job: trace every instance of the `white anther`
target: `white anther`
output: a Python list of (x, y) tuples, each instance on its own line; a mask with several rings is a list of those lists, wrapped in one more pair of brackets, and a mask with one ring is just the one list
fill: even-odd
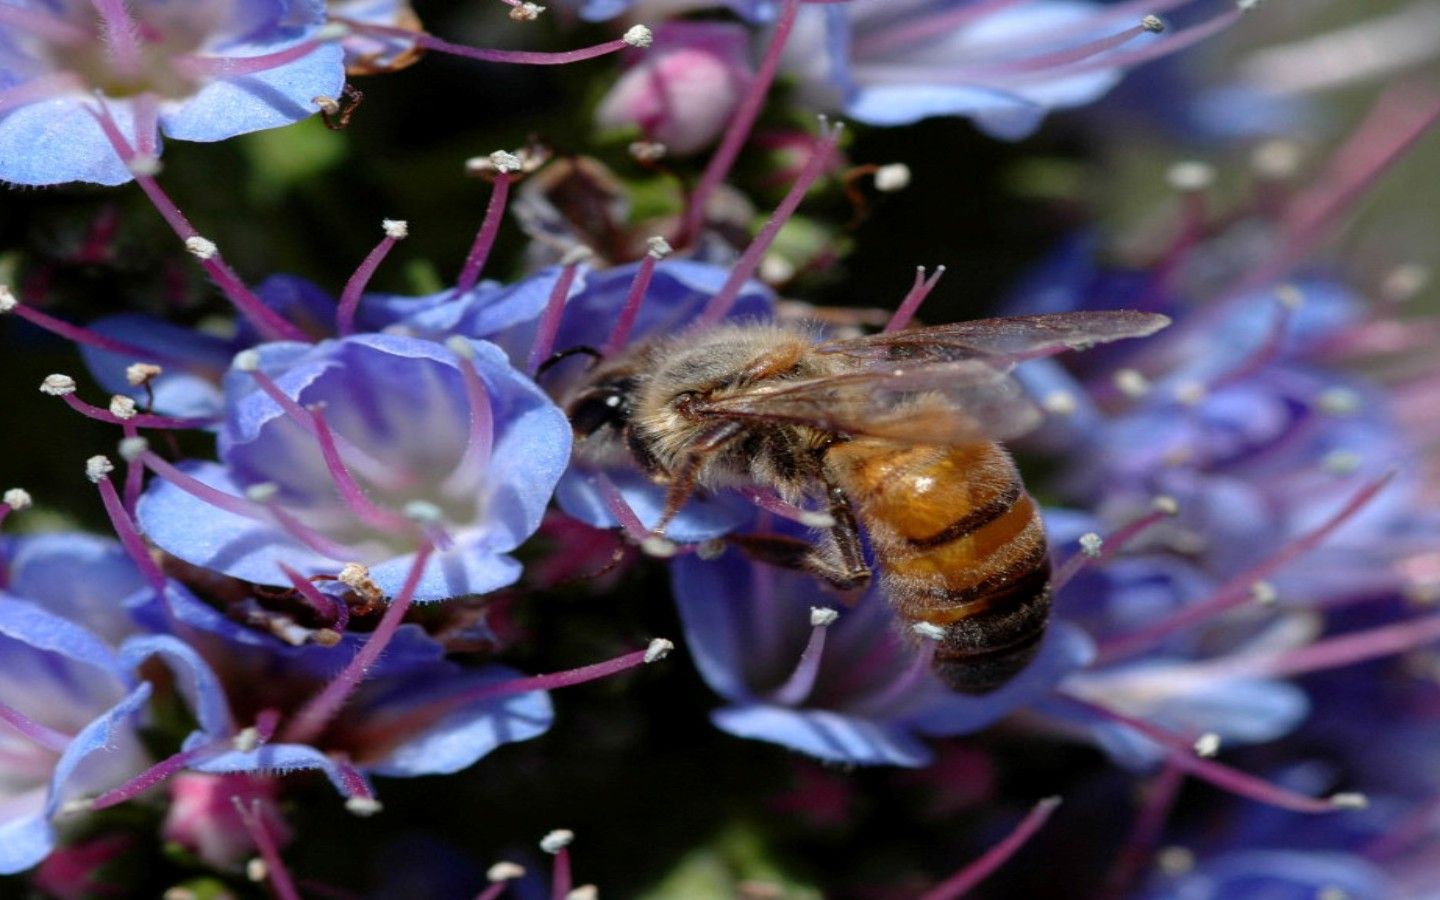
[(1346, 416), (1355, 414), (1360, 408), (1362, 402), (1359, 394), (1348, 388), (1336, 387), (1325, 390), (1318, 395), (1316, 405), (1319, 410), (1327, 414), (1339, 416)]
[(1341, 809), (1359, 810), (1368, 808), (1369, 802), (1367, 795), (1359, 792), (1341, 792), (1332, 795), (1329, 800), (1334, 807)]
[(1177, 876), (1186, 874), (1194, 869), (1196, 860), (1193, 852), (1186, 848), (1178, 846), (1169, 846), (1158, 851), (1155, 856), (1156, 865), (1161, 872), (1169, 876)]
[(7, 489), (0, 497), (1, 501), (13, 511), (19, 511), (28, 508), (33, 505), (33, 499), (28, 492), (20, 488)]
[(249, 726), (240, 730), (231, 741), (233, 750), (243, 753), (253, 752), (260, 744), (260, 735), (258, 729), (253, 726)]
[(491, 166), (497, 171), (503, 173), (512, 173), (518, 171), (522, 168), (522, 162), (517, 155), (508, 151), (498, 150), (489, 154), (488, 160)]
[(1219, 734), (1212, 732), (1206, 732), (1198, 737), (1194, 743), (1194, 750), (1197, 755), (1203, 758), (1212, 758), (1218, 754), (1221, 744), (1221, 738)]
[(1277, 286), (1274, 291), (1276, 299), (1285, 309), (1293, 311), (1302, 307), (1304, 303), (1304, 295), (1297, 285), (1290, 283), (1285, 283)]
[(648, 255), (658, 260), (662, 260), (669, 256), (673, 251), (673, 249), (666, 239), (660, 236), (654, 236), (647, 238)]
[(148, 439), (140, 436), (123, 438), (118, 445), (118, 454), (127, 462), (132, 462), (149, 449)]
[(654, 162), (664, 158), (668, 153), (668, 147), (663, 143), (656, 141), (637, 141), (629, 144), (628, 151), (633, 158), (641, 162)]
[(488, 868), (486, 875), (488, 881), (495, 883), (520, 879), (526, 874), (525, 868), (513, 862), (507, 861), (499, 861)]
[(58, 807), (57, 812), (58, 816), (63, 817), (67, 817), (90, 812), (95, 798), (83, 797), (78, 797), (64, 802)]
[(1175, 498), (1169, 495), (1158, 495), (1151, 500), (1152, 509), (1157, 512), (1170, 516), (1178, 515), (1179, 510), (1179, 503)]
[(1049, 393), (1041, 401), (1041, 405), (1046, 411), (1056, 415), (1069, 415), (1074, 413), (1078, 407), (1077, 400), (1072, 392), (1064, 390), (1057, 390)]
[(465, 359), (472, 359), (477, 355), (473, 345), (468, 338), (458, 335), (452, 335), (446, 339), (445, 344), (448, 349), (458, 357)]
[(128, 420), (134, 417), (138, 411), (134, 399), (125, 395), (117, 394), (112, 396), (108, 407), (111, 414), (122, 420)]
[[(1427, 287), (1433, 274), (1429, 267), (1415, 262), (1398, 266), (1386, 275), (1381, 285), (1382, 298), (1389, 302), (1398, 303), (1407, 301)], [(3, 298), (0, 298), (0, 312), (4, 311)]]
[(786, 283), (796, 275), (797, 270), (794, 264), (779, 254), (770, 253), (763, 258), (758, 270), (760, 280), (767, 284), (778, 285)]
[(1150, 33), (1162, 33), (1166, 27), (1162, 19), (1155, 15), (1151, 14), (1143, 17), (1140, 24), (1143, 30)]
[(942, 640), (945, 636), (946, 632), (944, 628), (928, 622), (917, 622), (911, 626), (912, 632), (920, 637), (934, 641)]
[(836, 523), (834, 517), (826, 512), (805, 510), (798, 517), (798, 522), (808, 527), (818, 529), (826, 529), (833, 528)]
[(566, 829), (557, 829), (551, 831), (544, 836), (539, 843), (540, 848), (545, 852), (551, 854), (557, 854), (572, 843), (574, 839), (574, 833)]
[(1250, 165), (1258, 176), (1270, 180), (1281, 180), (1293, 177), (1299, 170), (1303, 157), (1302, 147), (1297, 143), (1290, 140), (1277, 138), (1263, 143), (1251, 154)]
[(592, 884), (577, 886), (566, 894), (565, 900), (598, 900), (598, 888)]
[(105, 455), (95, 455), (86, 460), (86, 476), (92, 483), (97, 483), (106, 478), (114, 469), (114, 465)]
[(583, 244), (576, 244), (567, 249), (560, 260), (561, 264), (566, 266), (579, 264), (587, 261), (594, 257), (595, 253), (591, 248)]
[(1097, 558), (1101, 555), (1104, 543), (1102, 538), (1098, 533), (1092, 532), (1087, 532), (1079, 537), (1078, 542), (1081, 552), (1086, 556), (1092, 558)]
[(64, 396), (75, 392), (76, 386), (74, 379), (67, 375), (57, 373), (48, 376), (43, 380), (39, 389), (42, 393), (53, 396)]
[(443, 511), (437, 504), (423, 500), (413, 500), (404, 504), (402, 511), (405, 517), (421, 525), (433, 525), (443, 522)]
[(253, 502), (262, 504), (267, 503), (274, 499), (279, 494), (279, 485), (273, 482), (259, 482), (245, 488), (244, 495)]
[(1258, 605), (1270, 605), (1276, 603), (1278, 599), (1278, 592), (1271, 582), (1264, 580), (1258, 580), (1250, 585), (1249, 590), (1250, 599)]
[(653, 33), (647, 26), (638, 24), (626, 31), (622, 37), (622, 41), (628, 45), (639, 48), (649, 48), (653, 42)]
[(1193, 380), (1186, 380), (1176, 385), (1174, 389), (1175, 400), (1185, 406), (1195, 406), (1203, 402), (1208, 393), (1207, 385), (1203, 381)]
[(1258, 8), (1263, 4), (1264, 0), (1237, 0), (1236, 7), (1243, 13), (1248, 13)]
[(548, 8), (529, 2), (524, 2), (512, 7), (509, 13), (509, 17), (513, 20), (518, 21), (534, 21)]
[(665, 659), (675, 646), (672, 641), (662, 638), (656, 638), (651, 640), (647, 646), (643, 659), (644, 663), (652, 663)]
[(1121, 392), (1132, 399), (1142, 397), (1149, 389), (1149, 382), (1143, 374), (1133, 368), (1123, 368), (1114, 373), (1113, 382)]
[(136, 362), (126, 367), (126, 380), (132, 386), (140, 387), (162, 374), (163, 370), (161, 366), (149, 363)]
[(323, 113), (330, 116), (335, 116), (339, 114), (341, 110), (340, 102), (335, 98), (323, 95), (319, 95), (312, 98), (311, 102)]
[(261, 883), (265, 881), (268, 875), (268, 869), (263, 859), (259, 857), (255, 857), (248, 861), (245, 868), (246, 878), (255, 883)]
[(901, 162), (879, 166), (874, 173), (874, 185), (877, 190), (884, 193), (897, 192), (909, 186), (912, 176), (910, 168)]
[(839, 613), (835, 610), (831, 608), (819, 607), (811, 607), (810, 612), (810, 623), (812, 627), (826, 627), (832, 624), (838, 619)]
[(352, 814), (364, 818), (372, 816), (383, 810), (383, 805), (373, 797), (357, 797), (348, 798), (345, 803), (346, 810)]
[(8, 313), (14, 310), (18, 306), (19, 302), (17, 298), (8, 284), (0, 283), (0, 314)]
[(344, 22), (329, 20), (314, 32), (314, 40), (319, 41), (331, 42), (338, 41), (350, 36), (352, 29)]
[(1350, 475), (1359, 469), (1363, 461), (1362, 455), (1352, 450), (1340, 449), (1326, 454), (1322, 459), (1321, 464), (1326, 471), (1338, 475)]
[(408, 222), (405, 220), (382, 219), (382, 230), (387, 237), (397, 240), (403, 239), (408, 236)]
[(1166, 175), (1167, 181), (1173, 189), (1184, 192), (1200, 192), (1212, 187), (1216, 179), (1216, 169), (1208, 163), (1197, 160), (1184, 160), (1172, 164), (1168, 169)]
[(640, 548), (647, 555), (661, 559), (673, 557), (677, 551), (676, 545), (667, 539), (656, 536), (650, 536), (641, 541)]
[(259, 369), (261, 360), (260, 355), (255, 349), (247, 349), (239, 352), (233, 357), (232, 366), (237, 370), (243, 372), (252, 372)]
[(207, 261), (213, 258), (218, 252), (218, 247), (214, 242), (199, 235), (195, 235), (185, 239), (184, 244), (186, 250), (194, 256), (203, 261)]

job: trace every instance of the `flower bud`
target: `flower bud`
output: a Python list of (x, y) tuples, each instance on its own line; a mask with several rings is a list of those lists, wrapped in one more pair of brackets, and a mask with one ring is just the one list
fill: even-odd
[(185, 772), (175, 776), (169, 783), (171, 802), (162, 830), (164, 839), (179, 844), (211, 865), (223, 870), (238, 870), (255, 851), (255, 846), (232, 799), (238, 796), (246, 805), (259, 798), (268, 830), (282, 846), (291, 839), (290, 830), (274, 811), (271, 801), (278, 792), (278, 782), (273, 779), (257, 778), (243, 774), (213, 774)]

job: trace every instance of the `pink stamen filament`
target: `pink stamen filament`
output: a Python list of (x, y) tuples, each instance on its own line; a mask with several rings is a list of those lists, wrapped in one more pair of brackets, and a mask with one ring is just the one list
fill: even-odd
[(910, 663), (900, 675), (883, 686), (879, 692), (870, 697), (862, 699), (851, 707), (852, 713), (858, 715), (892, 711), (897, 705), (914, 696), (918, 687), (930, 677), (937, 645), (936, 639), (923, 638)]
[[(143, 484), (144, 464), (137, 460), (127, 460), (123, 496), (125, 507), (133, 518), (136, 508)], [(138, 437), (138, 428), (132, 424), (126, 423), (122, 428), (125, 439), (130, 440)]]
[(126, 76), (137, 76), (143, 68), (140, 53), (140, 34), (136, 23), (125, 6), (124, 0), (91, 0), (100, 17), (105, 53), (116, 71)]
[(573, 262), (564, 266), (552, 290), (537, 327), (537, 331), (529, 353), (526, 370), (532, 377), (537, 374), (540, 366), (552, 353), (566, 301), (575, 278), (580, 262)]
[(1255, 676), (1281, 678), (1347, 666), (1405, 652), (1440, 640), (1440, 615), (1432, 615), (1330, 638), (1300, 648), (1272, 654), (1230, 657), (1199, 665), (1199, 670), (1220, 678)]
[(941, 35), (952, 33), (976, 20), (1027, 0), (979, 0), (970, 4), (952, 8), (887, 28), (877, 29), (855, 39), (852, 52), (859, 58), (865, 58), (910, 45)]
[(335, 767), (344, 786), (344, 795), (350, 799), (375, 800), (375, 795), (365, 778), (346, 755), (341, 753), (331, 755), (331, 760)]
[(648, 252), (641, 262), (614, 327), (600, 350), (602, 358), (612, 357), (622, 349), (627, 343), (640, 309), (643, 299), (649, 288), (655, 268), (659, 260), (657, 256)]
[(341, 22), (357, 33), (413, 40), (416, 45), (438, 52), (487, 62), (538, 65), (561, 65), (590, 59), (625, 50), (631, 46), (621, 38), (585, 48), (560, 52), (514, 51), (477, 48), (448, 42), (427, 33), (391, 26), (385, 26), (338, 17), (332, 17), (333, 21)]
[(215, 418), (181, 418), (164, 416), (147, 413), (137, 413), (127, 418), (120, 417), (107, 410), (88, 404), (72, 393), (62, 395), (62, 400), (75, 411), (89, 418), (111, 424), (124, 426), (131, 429), (140, 427), (160, 429), (195, 429), (204, 428), (214, 423)]
[(121, 785), (103, 793), (91, 801), (90, 808), (97, 811), (126, 802), (166, 780), (177, 772), (204, 757), (231, 749), (233, 745), (230, 740), (219, 740), (176, 753), (158, 763)]
[(1330, 799), (1313, 797), (1297, 793), (1218, 763), (1195, 756), (1191, 741), (1142, 719), (1125, 714), (1086, 699), (1061, 692), (1061, 696), (1101, 718), (1127, 726), (1158, 744), (1166, 751), (1168, 759), (1191, 774), (1228, 792), (1279, 808), (1306, 813), (1331, 813), (1340, 809)]
[[(308, 336), (299, 328), (268, 307), (244, 285), (217, 250), (209, 259), (199, 259), (200, 264), (229, 300), (268, 340), (288, 340), (308, 342)], [(98, 111), (87, 106), (86, 110), (96, 119), (120, 159), (131, 167), (136, 182), (182, 242), (202, 237), (153, 177), (135, 171), (138, 154), (121, 133), (103, 101)]]
[(1056, 593), (1087, 565), (1105, 562), (1112, 558), (1143, 532), (1159, 522), (1170, 517), (1169, 513), (1156, 510), (1118, 529), (1102, 542), (1099, 552), (1093, 557), (1083, 551), (1074, 553), (1057, 570), (1051, 581), (1052, 592)]
[(342, 292), (336, 316), (336, 329), (338, 334), (343, 337), (353, 333), (355, 316), (364, 291), (375, 272), (398, 241), (399, 237), (386, 234), (364, 259), (347, 282)]
[(427, 543), (419, 548), (399, 594), (394, 597), (374, 631), (339, 675), (297, 712), (282, 731), (282, 739), (291, 743), (310, 743), (320, 735), (352, 695), (394, 636), (411, 604), (416, 589), (434, 549)]
[(106, 512), (123, 547), (156, 594), (162, 598), (168, 611), (169, 605), (166, 579), (151, 555), (145, 542), (108, 477), (101, 477), (96, 483)]
[(1135, 25), (1114, 34), (1073, 47), (1027, 58), (978, 66), (968, 70), (972, 72), (997, 75), (1045, 72), (1079, 63), (1120, 46), (1146, 33), (1148, 29), (1141, 25)]
[(1149, 788), (1125, 844), (1120, 850), (1105, 880), (1103, 900), (1118, 900), (1129, 895), (1131, 888), (1146, 865), (1154, 849), (1158, 844), (1166, 821), (1169, 816), (1185, 777), (1185, 770), (1172, 758), (1167, 758), (1164, 766)]
[(247, 804), (240, 796), (233, 796), (231, 800), (264, 863), (266, 878), (279, 900), (301, 900), (301, 896), (281, 857), (275, 840), (265, 820), (263, 801), (257, 798)]
[(742, 147), (750, 135), (780, 66), (783, 51), (795, 24), (801, 0), (783, 0), (771, 39), (744, 96), (732, 115), (721, 142), (712, 155), (700, 179), (689, 197), (677, 244), (687, 245), (698, 233), (705, 220), (706, 210), (710, 197), (731, 171)]
[(159, 108), (158, 99), (153, 92), (145, 91), (135, 96), (131, 102), (138, 152), (147, 157), (154, 158), (158, 156), (158, 124)]
[(740, 493), (754, 505), (786, 520), (808, 525), (814, 521), (816, 513), (794, 505), (786, 501), (771, 490), (746, 486), (739, 489)]
[(97, 349), (133, 358), (138, 361), (152, 362), (169, 366), (185, 366), (184, 362), (165, 356), (160, 353), (115, 339), (53, 317), (20, 302), (9, 313), (20, 317), (35, 326), (75, 343), (93, 347)]
[(791, 706), (799, 704), (809, 696), (814, 687), (819, 670), (829, 626), (816, 624), (812, 626), (810, 635), (795, 668), (785, 683), (769, 694), (769, 701), (780, 705)]
[(476, 478), (482, 479), (488, 470), (494, 442), (494, 416), (488, 391), (472, 360), (462, 355), (459, 362), (469, 414), (469, 423), (466, 447), (459, 462), (441, 486), (440, 493), (448, 496), (459, 491), (476, 490)]
[(570, 893), (573, 882), (571, 862), (568, 847), (561, 847), (555, 855), (553, 868), (551, 896), (552, 900), (565, 900)]
[(463, 295), (470, 291), (478, 281), (498, 233), (506, 206), (512, 175), (507, 172), (498, 172), (495, 176), (490, 197), (482, 223), (468, 252), (457, 282), (457, 294)]
[(920, 900), (955, 900), (965, 895), (1004, 864), (1041, 829), (1061, 802), (1059, 797), (1051, 797), (1040, 801), (1021, 821), (1009, 835), (987, 851), (974, 862), (921, 896)]
[(51, 42), (65, 44), (79, 44), (91, 40), (91, 35), (83, 29), (53, 15), (37, 10), (19, 8), (8, 3), (0, 4), (0, 25), (4, 25), (19, 31), (28, 32)]
[[(505, 891), (509, 885), (507, 881), (499, 881), (489, 885), (475, 896), (474, 900), (497, 900)], [(502, 0), (502, 2), (510, 2), (510, 0)], [(515, 0), (516, 4), (521, 0)]]
[(396, 512), (382, 508), (370, 500), (342, 460), (333, 435), (320, 409), (316, 408), (309, 411), (315, 436), (327, 469), (338, 492), (342, 499), (361, 521), (381, 530), (399, 530), (407, 533), (415, 531), (415, 523)]
[(1250, 357), (1240, 363), (1235, 369), (1216, 378), (1209, 386), (1209, 390), (1218, 390), (1241, 382), (1259, 372), (1280, 354), (1293, 315), (1291, 307), (1281, 303), (1276, 312), (1276, 316), (1264, 341)]
[(1230, 609), (1250, 601), (1252, 587), (1275, 571), (1314, 549), (1373, 499), (1394, 478), (1391, 472), (1363, 487), (1338, 511), (1318, 527), (1298, 537), (1267, 558), (1224, 584), (1208, 597), (1148, 626), (1103, 642), (1098, 651), (1098, 664), (1103, 665), (1142, 652), (1175, 632), (1196, 623), (1208, 620)]
[(37, 722), (10, 706), (0, 703), (0, 722), (4, 722), (33, 742), (56, 753), (63, 753), (72, 740), (72, 736), (63, 733)]
[(902, 330), (908, 327), (923, 302), (929, 295), (945, 272), (946, 266), (937, 266), (934, 275), (927, 279), (924, 267), (917, 267), (914, 283), (884, 328), (882, 333), (891, 333)]
[(463, 694), (451, 701), (456, 707), (487, 700), (539, 691), (549, 691), (595, 681), (644, 664), (648, 650), (639, 650), (602, 662), (553, 673), (522, 678), (485, 686)]
[(724, 285), (710, 300), (696, 321), (698, 327), (714, 326), (730, 311), (743, 285), (752, 275), (781, 228), (794, 212), (810, 188), (833, 160), (833, 153), (843, 130), (838, 124), (834, 126), (822, 126), (822, 136), (813, 149), (809, 159), (786, 196), (769, 218), (761, 230), (734, 265)]
[(343, 608), (348, 616), (348, 607), (343, 603), (322, 592), (309, 580), (283, 562), (278, 562), (278, 566), (286, 576), (295, 590), (307, 603), (321, 620), (332, 624), (339, 630), (345, 626), (339, 622)]
[(596, 486), (608, 508), (628, 537), (638, 544), (642, 543), (650, 537), (649, 531), (612, 481), (604, 472), (595, 472), (591, 482)]
[(306, 41), (286, 49), (267, 54), (247, 57), (214, 57), (193, 55), (181, 57), (174, 61), (177, 69), (195, 78), (206, 78), (223, 79), (251, 75), (281, 67), (308, 55), (322, 44), (316, 41)]

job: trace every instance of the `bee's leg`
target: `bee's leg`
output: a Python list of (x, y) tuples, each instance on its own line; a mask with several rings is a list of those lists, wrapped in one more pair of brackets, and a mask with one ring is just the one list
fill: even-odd
[(858, 525), (848, 497), (842, 489), (832, 481), (822, 469), (820, 477), (825, 486), (829, 505), (827, 510), (833, 521), (825, 540), (814, 546), (807, 561), (808, 568), (837, 588), (847, 590), (865, 586), (870, 581), (871, 571), (865, 560)]
[(695, 492), (700, 471), (706, 457), (720, 449), (742, 431), (743, 426), (734, 422), (727, 422), (717, 426), (697, 440), (683, 462), (674, 474), (667, 491), (666, 500), (661, 516), (652, 530), (654, 536), (663, 536), (665, 530), (686, 502)]

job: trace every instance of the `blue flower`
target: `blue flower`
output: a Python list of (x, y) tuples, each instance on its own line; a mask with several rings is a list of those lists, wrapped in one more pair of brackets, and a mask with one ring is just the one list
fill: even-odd
[[(181, 467), (192, 477), (229, 496), (227, 509), (216, 508), (194, 485), (155, 479), (136, 510), (143, 529), (155, 543), (180, 559), (250, 581), (288, 585), (281, 563), (307, 574), (333, 574), (349, 561), (365, 564), (382, 592), (395, 596), (421, 542), (432, 541), (440, 548), (426, 567), (414, 599), (428, 601), (488, 592), (515, 581), (521, 568), (508, 554), (536, 530), (554, 486), (569, 459), (570, 427), (563, 414), (491, 344), (460, 340), (450, 346), (398, 335), (364, 335), (316, 344), (268, 344), (241, 356), (247, 366), (231, 370), (226, 382), (226, 419), (218, 440), (221, 463), (191, 462)], [(327, 460), (323, 435), (330, 432), (335, 453)]]
[(137, 617), (153, 597), (141, 575), (116, 541), (82, 533), (59, 532), (0, 538), (0, 558), (9, 572), (5, 592), (21, 598), (50, 614), (71, 621), (113, 647), (142, 629)]
[(89, 2), (85, 0), (19, 0), (0, 7), (0, 20), (7, 24), (0, 36), (0, 179), (37, 186), (78, 180), (115, 185), (133, 178), (92, 114), (102, 108), (113, 118), (122, 136), (145, 158), (160, 154), (160, 133), (179, 140), (214, 141), (298, 121), (316, 112), (313, 97), (338, 95), (344, 80), (341, 47), (318, 41), (324, 10), (320, 0), (195, 0), (181, 4), (152, 0)]
[(1144, 900), (1230, 900), (1265, 897), (1269, 900), (1313, 900), (1318, 897), (1342, 897), (1348, 900), (1388, 900), (1397, 896), (1396, 887), (1380, 868), (1360, 855), (1298, 848), (1285, 850), (1238, 850), (1204, 860), (1190, 871), (1178, 876), (1157, 876), (1150, 887), (1137, 895)]
[(1106, 16), (1103, 6), (1078, 0), (1049, 0), (988, 10), (985, 3), (959, 4), (935, 0), (898, 6), (888, 0), (854, 0), (850, 3), (816, 6), (802, 11), (785, 53), (790, 69), (801, 79), (803, 95), (818, 106), (840, 110), (859, 121), (877, 125), (905, 125), (932, 116), (966, 116), (990, 136), (1014, 141), (1035, 132), (1048, 111), (1091, 103), (1120, 81), (1127, 63), (1127, 52), (1102, 38), (1120, 32), (1139, 45), (1151, 37), (1144, 32), (1159, 30), (1158, 20), (1146, 27)]
[(1082, 632), (1065, 625), (1052, 628), (1032, 665), (1010, 683), (985, 697), (960, 696), (945, 686), (931, 673), (926, 657), (900, 632), (903, 627), (878, 588), (869, 589), (851, 607), (819, 586), (813, 576), (779, 570), (748, 561), (732, 549), (714, 563), (689, 555), (673, 562), (672, 584), (689, 647), (703, 680), (727, 702), (711, 716), (716, 726), (736, 736), (776, 743), (821, 759), (854, 764), (927, 765), (933, 754), (921, 738), (976, 732), (1048, 694), (1060, 680), (1090, 661), (1094, 646)]
[[(6, 722), (0, 726), (0, 874), (17, 873), (41, 861), (57, 843), (57, 818), (65, 804), (110, 788), (143, 770), (150, 761), (136, 734), (136, 716), (150, 695), (149, 684), (136, 685), (113, 649), (86, 629), (9, 592), (0, 592), (0, 706)], [(34, 572), (24, 588), (64, 591), (65, 585)]]

